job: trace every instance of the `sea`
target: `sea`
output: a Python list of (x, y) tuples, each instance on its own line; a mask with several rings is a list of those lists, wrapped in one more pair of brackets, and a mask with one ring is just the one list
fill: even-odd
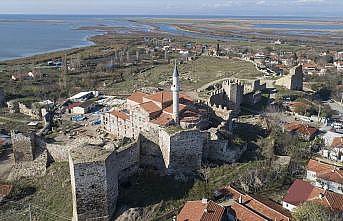
[[(312, 18), (290, 17), (255, 17), (241, 16), (237, 17), (217, 16), (131, 16), (99, 15), (0, 15), (0, 61), (8, 60), (30, 56), (43, 53), (79, 47), (89, 46), (93, 44), (89, 39), (92, 36), (101, 34), (105, 31), (90, 29), (80, 29), (80, 27), (86, 27), (105, 26), (121, 28), (123, 30), (136, 30), (150, 32), (154, 27), (147, 24), (143, 24), (132, 21), (138, 18), (172, 18), (227, 18), (238, 19), (269, 20), (274, 22), (254, 25), (258, 28), (271, 28), (299, 30), (303, 29), (316, 31), (327, 30), (343, 30), (343, 24), (322, 24), (318, 25), (310, 24), (293, 24), (275, 23), (275, 21), (287, 20), (291, 21), (296, 20), (332, 21), (343, 20), (342, 18)], [(179, 30), (168, 24), (163, 23), (157, 25), (161, 30), (172, 34), (194, 36), (196, 34)]]

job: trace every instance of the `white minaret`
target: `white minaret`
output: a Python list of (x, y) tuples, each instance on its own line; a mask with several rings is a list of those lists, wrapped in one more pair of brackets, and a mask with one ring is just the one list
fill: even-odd
[(173, 75), (173, 83), (171, 87), (171, 89), (173, 96), (173, 118), (176, 124), (179, 124), (179, 97), (180, 87), (179, 76), (179, 72), (178, 70), (176, 61), (175, 60), (175, 65)]

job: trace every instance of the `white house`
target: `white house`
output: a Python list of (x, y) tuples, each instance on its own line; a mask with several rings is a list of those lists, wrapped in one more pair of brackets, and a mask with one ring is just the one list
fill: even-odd
[(307, 166), (307, 170), (306, 179), (308, 180), (314, 185), (318, 187), (338, 193), (343, 194), (343, 171), (342, 169), (330, 164), (325, 163), (315, 160), (311, 159), (308, 164)]
[(308, 182), (299, 179), (294, 181), (294, 182), (288, 190), (282, 201), (282, 207), (290, 211), (293, 211), (299, 206), (306, 202), (312, 201), (323, 205), (333, 211), (343, 211), (343, 204), (340, 202), (343, 202), (343, 195), (320, 188), (317, 187)]

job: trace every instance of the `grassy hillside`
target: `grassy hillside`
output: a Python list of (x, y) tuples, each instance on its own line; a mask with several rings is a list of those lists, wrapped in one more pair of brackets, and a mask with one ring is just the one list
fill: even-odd
[(0, 205), (0, 220), (4, 219), (7, 220), (29, 220), (29, 214), (28, 212), (30, 204), (33, 220), (67, 220), (63, 218), (68, 218), (72, 217), (72, 202), (70, 181), (69, 168), (68, 163), (54, 163), (49, 167), (45, 176), (40, 178), (22, 179), (14, 182), (15, 188), (11, 195), (10, 202)]

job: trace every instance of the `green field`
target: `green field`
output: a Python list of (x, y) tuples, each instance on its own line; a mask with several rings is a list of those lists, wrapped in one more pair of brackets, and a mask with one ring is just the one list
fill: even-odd
[[(193, 61), (179, 65), (179, 69), (181, 76), (181, 83), (183, 91), (192, 91), (206, 84), (216, 80), (229, 77), (246, 78), (254, 78), (262, 76), (262, 73), (258, 71), (252, 63), (238, 60), (232, 60), (221, 58), (203, 56)], [(160, 65), (141, 74), (131, 75), (125, 75), (125, 81), (115, 84), (112, 90), (114, 93), (119, 92), (124, 92), (129, 93), (133, 90), (148, 86), (159, 87), (163, 87), (163, 84), (158, 84), (165, 81), (171, 81), (172, 74), (174, 67), (173, 63), (168, 65)]]

